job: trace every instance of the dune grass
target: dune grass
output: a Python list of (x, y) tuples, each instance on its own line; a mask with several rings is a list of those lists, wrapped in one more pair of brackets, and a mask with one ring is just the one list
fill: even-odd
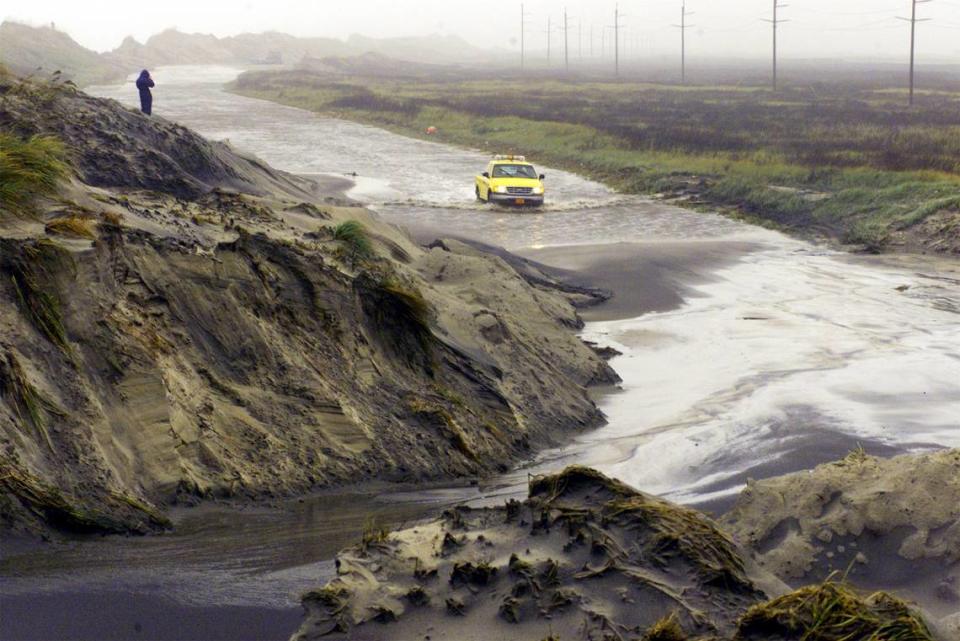
[(933, 641), (933, 637), (923, 620), (902, 601), (884, 592), (862, 596), (846, 585), (830, 580), (823, 583), (802, 588), (776, 599), (754, 606), (746, 612), (739, 622), (735, 641), (776, 638), (806, 641)]
[(333, 239), (341, 243), (346, 250), (348, 259), (353, 263), (373, 256), (373, 248), (369, 233), (363, 224), (355, 220), (348, 220), (333, 227)]
[(92, 240), (96, 238), (93, 228), (93, 222), (89, 219), (74, 215), (68, 215), (55, 218), (48, 221), (45, 226), (45, 231), (48, 233), (83, 238)]
[(672, 612), (658, 621), (654, 626), (647, 630), (643, 637), (643, 641), (686, 641), (690, 638), (683, 630), (676, 612)]
[(46, 424), (46, 415), (48, 410), (59, 414), (54, 405), (45, 399), (31, 382), (19, 361), (11, 351), (0, 358), (0, 396), (6, 400), (22, 423), (32, 426), (47, 447), (52, 451), (53, 445)]
[(66, 148), (59, 139), (49, 136), (35, 136), (25, 139), (8, 132), (0, 132), (0, 218), (15, 216), (27, 216), (36, 214), (38, 200), (56, 193), (60, 183), (69, 174), (69, 166)]
[(70, 350), (62, 315), (60, 301), (54, 281), (56, 271), (73, 267), (72, 260), (67, 252), (55, 243), (46, 239), (21, 243), (6, 240), (0, 247), (0, 272), (9, 278), (15, 292), (18, 304), (33, 326), (47, 339), (66, 353)]
[(390, 533), (390, 528), (379, 522), (376, 518), (371, 516), (364, 521), (361, 537), (361, 541), (360, 548), (365, 552), (374, 546), (384, 543), (388, 540)]

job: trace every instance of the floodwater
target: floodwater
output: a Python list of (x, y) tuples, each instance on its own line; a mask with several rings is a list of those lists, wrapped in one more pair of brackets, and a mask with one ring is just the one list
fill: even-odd
[[(522, 492), (528, 472), (548, 471), (575, 462), (591, 465), (640, 488), (680, 501), (715, 509), (724, 507), (750, 477), (761, 478), (837, 459), (856, 446), (886, 454), (960, 445), (960, 263), (946, 259), (852, 257), (711, 214), (695, 213), (639, 197), (619, 195), (597, 183), (546, 167), (550, 205), (538, 213), (501, 210), (473, 201), (473, 180), (489, 155), (406, 138), (372, 128), (225, 93), (222, 88), (238, 71), (222, 67), (158, 69), (153, 111), (255, 154), (280, 169), (303, 174), (350, 174), (357, 185), (349, 195), (369, 205), (388, 221), (477, 239), (522, 253), (532, 248), (623, 243), (729, 243), (729, 247), (753, 246), (697, 284), (679, 308), (621, 320), (589, 323), (583, 335), (622, 351), (611, 363), (623, 379), (621, 389), (598, 400), (610, 423), (477, 488), (317, 497), (281, 510), (232, 511), (206, 508), (176, 514), (178, 529), (172, 536), (83, 542), (51, 549), (7, 550), (0, 559), (1, 637), (6, 638), (286, 638), (298, 620), (297, 594), (330, 576), (332, 552), (355, 538), (369, 510), (393, 522), (416, 518), (456, 500), (492, 501)], [(128, 85), (96, 88), (93, 93), (134, 105), (137, 91)]]

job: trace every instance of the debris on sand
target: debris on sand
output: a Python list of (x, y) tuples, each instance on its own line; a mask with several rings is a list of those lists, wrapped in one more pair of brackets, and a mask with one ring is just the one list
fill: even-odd
[(901, 600), (882, 591), (868, 596), (861, 596), (848, 587), (829, 581), (820, 584), (803, 588), (766, 603), (751, 607), (738, 623), (735, 641), (766, 641), (773, 639), (808, 641), (933, 641), (933, 636), (924, 621)]
[(532, 478), (527, 500), (484, 509), (453, 508), (443, 518), (393, 533), (376, 548), (360, 546), (343, 551), (337, 559), (338, 576), (321, 590), (304, 595), (305, 620), (292, 640), (339, 639), (454, 639), (458, 641), (556, 639), (680, 641), (932, 641), (936, 638), (919, 614), (902, 601), (886, 593), (863, 594), (833, 578), (793, 591), (750, 561), (749, 556), (707, 516), (635, 490), (592, 469), (572, 466), (559, 474)]
[[(586, 639), (640, 638), (647, 630), (658, 629), (656, 639), (670, 639), (670, 631), (693, 635), (733, 633), (737, 615), (764, 600), (764, 592), (749, 577), (737, 546), (703, 514), (641, 493), (587, 468), (571, 467), (559, 475), (533, 478), (527, 501), (494, 508), (449, 510), (442, 519), (393, 534), (377, 549), (350, 548), (339, 555), (339, 576), (318, 594), (304, 596), (307, 618), (296, 638), (303, 641), (331, 634), (334, 638), (411, 639), (431, 624), (433, 639), (542, 639), (552, 631), (579, 630)], [(384, 627), (374, 623), (383, 608), (392, 612), (397, 621)], [(460, 543), (447, 545), (451, 537)]]

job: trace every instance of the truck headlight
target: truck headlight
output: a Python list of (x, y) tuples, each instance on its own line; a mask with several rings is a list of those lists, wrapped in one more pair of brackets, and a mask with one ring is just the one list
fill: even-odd
[(507, 193), (507, 187), (505, 186), (498, 186), (495, 188), (495, 192), (500, 194)]
[(533, 194), (543, 194), (544, 192), (544, 188), (542, 187), (534, 187), (532, 191)]

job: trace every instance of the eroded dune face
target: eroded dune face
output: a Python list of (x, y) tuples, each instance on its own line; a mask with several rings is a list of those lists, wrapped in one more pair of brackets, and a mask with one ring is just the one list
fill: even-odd
[(273, 496), (336, 483), (369, 479), (414, 480), (490, 472), (603, 419), (584, 388), (616, 376), (572, 331), (581, 324), (568, 297), (545, 281), (523, 278), (503, 260), (451, 242), (428, 250), (331, 192), (314, 196), (315, 185), (277, 171), (163, 120), (127, 111), (112, 101), (95, 100), (71, 88), (38, 87), (6, 79), (0, 103), (0, 122), (21, 134), (55, 133), (72, 149), (77, 174), (56, 202), (47, 203), (43, 220), (5, 222), (0, 229), (0, 433), (3, 468), (1, 511), (8, 524), (45, 523), (76, 530), (145, 531), (166, 525), (158, 506), (212, 496)]
[(840, 572), (857, 585), (873, 589), (893, 590), (916, 600), (941, 617), (960, 610), (960, 454), (960, 450), (947, 450), (938, 452), (881, 459), (855, 452), (841, 461), (820, 466), (810, 471), (750, 483), (741, 495), (736, 506), (721, 519), (722, 526), (749, 549), (761, 565), (793, 585), (801, 585)]
[(360, 545), (342, 552), (337, 559), (338, 577), (320, 590), (304, 595), (305, 621), (292, 640), (337, 639), (401, 639), (516, 640), (570, 638), (681, 641), (685, 639), (735, 639), (739, 641), (894, 638), (913, 641), (931, 641), (934, 637), (923, 620), (904, 603), (886, 594), (862, 595), (837, 582), (823, 582), (793, 592), (752, 562), (747, 554), (707, 516), (637, 491), (587, 468), (572, 467), (557, 475), (533, 478), (528, 499), (494, 508), (449, 510), (442, 519), (397, 532), (369, 530)]

